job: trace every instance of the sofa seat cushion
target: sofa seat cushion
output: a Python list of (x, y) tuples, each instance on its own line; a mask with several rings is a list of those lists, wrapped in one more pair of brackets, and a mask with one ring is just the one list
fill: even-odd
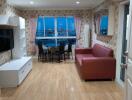
[(90, 57), (95, 57), (91, 54), (77, 54), (76, 57), (77, 62), (79, 62), (80, 67), (82, 64), (82, 59), (86, 57), (88, 58), (88, 57), (92, 58)]

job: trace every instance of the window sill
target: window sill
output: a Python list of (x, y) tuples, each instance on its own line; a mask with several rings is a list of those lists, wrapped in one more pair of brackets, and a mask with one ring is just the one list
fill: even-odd
[(36, 39), (74, 39), (72, 38), (76, 39), (76, 36), (62, 36), (60, 37), (36, 37)]

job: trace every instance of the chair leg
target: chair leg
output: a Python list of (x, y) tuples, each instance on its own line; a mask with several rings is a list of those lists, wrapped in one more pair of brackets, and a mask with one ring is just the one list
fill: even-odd
[(71, 53), (67, 52), (68, 59), (70, 59), (70, 54)]
[(48, 60), (50, 63), (52, 56), (51, 58), (51, 54), (48, 54)]
[(40, 60), (40, 56), (38, 54), (38, 62)]
[(71, 56), (73, 61), (73, 55), (71, 51)]
[(45, 61), (48, 61), (48, 54), (46, 52), (45, 57)]
[(60, 60), (61, 58), (59, 54), (58, 53), (58, 61), (60, 64)]
[(53, 63), (53, 57), (54, 57), (52, 53), (51, 55), (51, 60)]
[(68, 52), (68, 59), (70, 59), (70, 52)]
[(44, 62), (44, 54), (42, 54), (41, 57), (41, 61)]
[(40, 59), (42, 62), (42, 55), (40, 55)]
[(41, 61), (41, 55), (39, 55), (39, 61)]
[(44, 54), (41, 54), (41, 61), (44, 62)]
[(65, 60), (65, 52), (64, 54), (64, 62)]
[(45, 52), (44, 57), (45, 55), (44, 60), (47, 61), (47, 53), (46, 54)]

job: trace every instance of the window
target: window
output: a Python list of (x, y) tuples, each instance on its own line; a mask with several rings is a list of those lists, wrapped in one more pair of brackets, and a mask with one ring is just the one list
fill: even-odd
[(37, 30), (36, 35), (37, 37), (44, 36), (44, 26), (43, 17), (39, 16), (41, 17), (38, 17), (37, 26)]
[(55, 36), (55, 32), (54, 28), (55, 30), (54, 21), (54, 17), (46, 17), (44, 18), (45, 22), (45, 36), (47, 36), (51, 37)]
[(67, 36), (66, 27), (66, 17), (57, 17), (57, 28), (58, 36)]
[(58, 46), (61, 40), (62, 42), (63, 40), (64, 44), (66, 44), (71, 41), (74, 41), (70, 43), (75, 44), (76, 38), (76, 32), (75, 28), (74, 17), (72, 16), (64, 16), (66, 17), (62, 16), (55, 17), (51, 16), (47, 17), (48, 16), (44, 17), (46, 16), (41, 16), (39, 17), (38, 18), (37, 25), (36, 40), (37, 41), (42, 41), (42, 43), (46, 46)]
[(75, 28), (74, 21), (74, 17), (69, 17), (67, 18), (68, 30), (68, 36), (76, 36)]
[(100, 34), (105, 35), (107, 35), (108, 31), (108, 16), (101, 16), (100, 23)]

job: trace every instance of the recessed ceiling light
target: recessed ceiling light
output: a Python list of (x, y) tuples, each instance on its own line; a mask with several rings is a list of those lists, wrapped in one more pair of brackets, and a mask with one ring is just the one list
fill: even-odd
[(80, 2), (78, 1), (76, 1), (76, 4), (80, 4)]
[(30, 1), (30, 4), (33, 5), (34, 3), (34, 1)]

